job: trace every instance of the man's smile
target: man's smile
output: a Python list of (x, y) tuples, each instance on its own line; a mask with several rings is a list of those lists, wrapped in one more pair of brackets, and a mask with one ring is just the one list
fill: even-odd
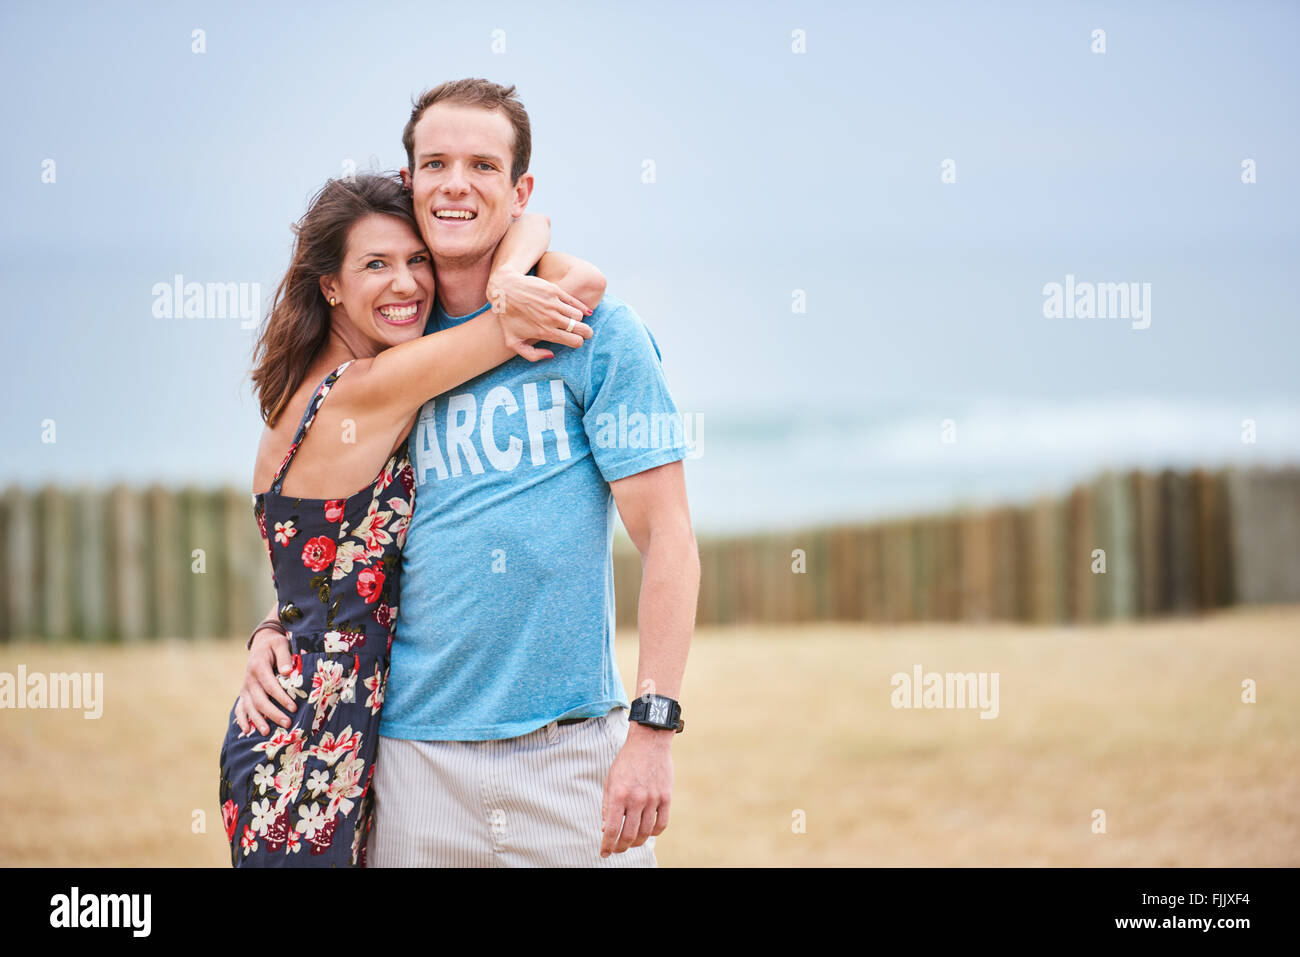
[(466, 207), (452, 206), (434, 208), (433, 213), (434, 219), (449, 223), (466, 222), (474, 220), (477, 215), (475, 211)]

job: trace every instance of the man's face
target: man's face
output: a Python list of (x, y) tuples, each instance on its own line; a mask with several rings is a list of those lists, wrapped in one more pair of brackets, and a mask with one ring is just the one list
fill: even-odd
[(414, 129), (414, 170), (402, 170), (403, 181), (412, 189), (415, 213), (423, 236), (437, 263), (448, 265), (470, 265), (491, 256), (513, 218), (523, 214), (533, 186), (532, 174), (524, 174), (516, 185), (510, 182), (514, 129), (504, 113), (459, 104), (437, 103), (424, 112)]

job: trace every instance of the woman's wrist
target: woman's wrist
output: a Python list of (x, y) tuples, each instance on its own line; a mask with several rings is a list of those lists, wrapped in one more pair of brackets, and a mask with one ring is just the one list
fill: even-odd
[(507, 262), (499, 266), (495, 266), (489, 276), (487, 287), (488, 300), (492, 306), (492, 310), (499, 315), (504, 313), (511, 297), (510, 292), (516, 282), (526, 276), (525, 272)]

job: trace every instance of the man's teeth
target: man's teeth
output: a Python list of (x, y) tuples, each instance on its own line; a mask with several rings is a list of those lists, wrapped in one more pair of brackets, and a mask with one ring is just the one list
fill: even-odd
[(418, 311), (418, 306), (413, 305), (406, 307), (385, 307), (378, 309), (384, 317), (390, 320), (397, 321), (408, 320), (414, 317)]
[(472, 219), (476, 217), (475, 213), (471, 211), (459, 210), (439, 210), (434, 213), (436, 218)]

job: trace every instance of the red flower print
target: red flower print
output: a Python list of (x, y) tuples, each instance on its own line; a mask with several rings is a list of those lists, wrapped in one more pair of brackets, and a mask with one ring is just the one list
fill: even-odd
[(222, 813), (224, 826), (228, 841), (232, 841), (237, 827), (238, 811), (236, 804), (233, 800), (227, 800), (222, 807)]
[(341, 521), (344, 515), (344, 508), (345, 500), (331, 500), (326, 502), (324, 508), (326, 520), (333, 523), (337, 523)]
[(321, 828), (316, 829), (315, 834), (308, 839), (312, 847), (311, 855), (317, 855), (324, 854), (329, 848), (338, 824), (338, 817), (333, 817)]
[(335, 542), (326, 536), (318, 536), (308, 540), (304, 546), (302, 554), (303, 564), (313, 572), (323, 571), (333, 563), (336, 552)]
[(289, 825), (289, 812), (286, 807), (275, 819), (268, 829), (266, 835), (268, 852), (277, 852), (282, 849), (287, 841), (290, 830)]
[(382, 627), (386, 629), (390, 628), (393, 618), (393, 607), (386, 603), (380, 603), (376, 608), (372, 614), (377, 623)]
[(374, 603), (379, 597), (385, 578), (382, 566), (378, 565), (364, 567), (358, 575), (356, 588), (359, 595), (368, 603)]
[(399, 478), (408, 496), (412, 494), (415, 487), (414, 470), (412, 466), (408, 464), (399, 473)]

